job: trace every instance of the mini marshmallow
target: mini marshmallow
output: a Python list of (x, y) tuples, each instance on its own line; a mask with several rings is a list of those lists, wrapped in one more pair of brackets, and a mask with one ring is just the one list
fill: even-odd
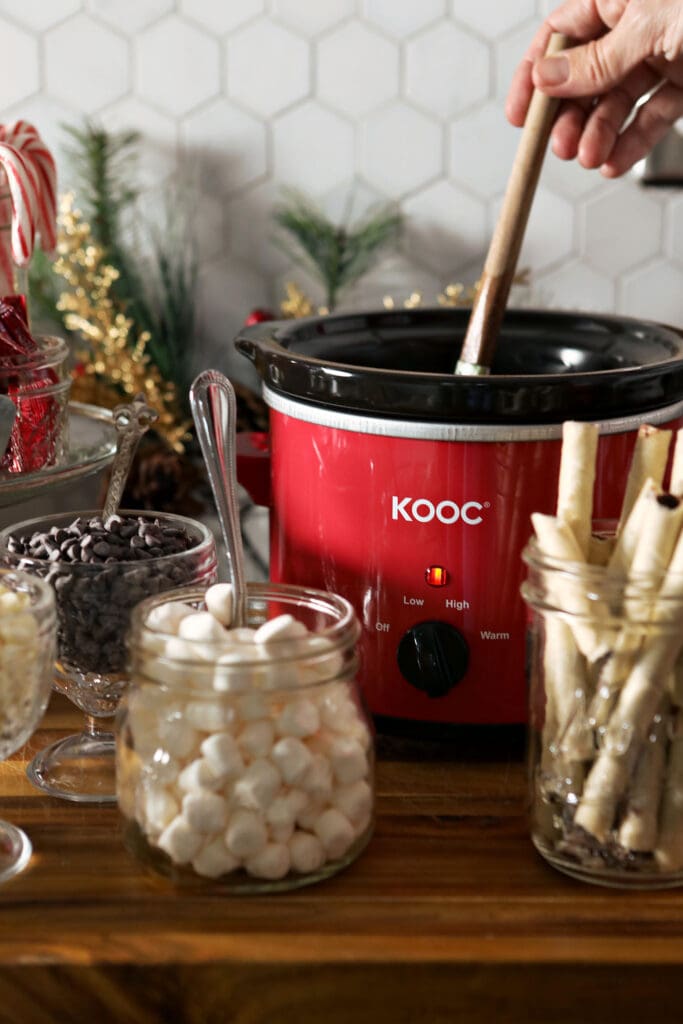
[(313, 825), (313, 830), (321, 842), (328, 856), (332, 859), (337, 859), (345, 853), (354, 841), (355, 835), (353, 827), (347, 818), (337, 808), (329, 808), (320, 815)]
[(330, 641), (323, 637), (310, 634), (307, 641), (306, 659), (303, 665), (303, 670), (307, 679), (313, 682), (318, 681), (333, 680), (340, 675), (344, 667), (344, 660), (341, 653), (331, 648)]
[(146, 653), (158, 655), (164, 653), (166, 648), (167, 636), (148, 633), (142, 633), (140, 637), (140, 649)]
[(205, 603), (208, 611), (221, 624), (225, 627), (229, 627), (232, 621), (233, 611), (233, 588), (231, 584), (223, 583), (216, 583), (208, 588), (205, 594)]
[(312, 701), (306, 698), (302, 698), (291, 701), (285, 705), (276, 720), (276, 729), (279, 735), (303, 738), (314, 735), (320, 727), (320, 719), (317, 707)]
[(305, 626), (291, 615), (286, 613), (269, 620), (257, 628), (254, 637), (254, 643), (266, 645), (290, 639), (298, 639), (307, 635), (308, 631)]
[(270, 826), (269, 831), (271, 841), (277, 843), (288, 843), (295, 830), (294, 821), (286, 825)]
[(207, 758), (202, 757), (192, 761), (184, 767), (178, 776), (178, 788), (185, 792), (195, 792), (203, 789), (211, 791), (220, 788), (222, 780), (220, 773), (216, 772)]
[(185, 718), (196, 729), (211, 733), (222, 731), (225, 727), (230, 725), (235, 716), (233, 708), (225, 706), (220, 700), (200, 700), (188, 702), (185, 709)]
[(190, 664), (198, 662), (212, 662), (214, 655), (211, 649), (205, 642), (170, 635), (165, 642), (164, 657), (170, 661), (176, 661)]
[(312, 754), (309, 766), (299, 784), (304, 791), (315, 801), (319, 802), (329, 800), (332, 794), (333, 786), (333, 775), (330, 763), (323, 754)]
[(289, 848), (286, 843), (268, 843), (259, 853), (247, 859), (244, 866), (249, 874), (255, 877), (273, 881), (278, 880), (286, 876), (290, 868), (290, 857)]
[(238, 809), (232, 815), (225, 833), (225, 842), (228, 849), (236, 858), (253, 857), (265, 847), (268, 839), (266, 826), (261, 815), (254, 811), (246, 809)]
[(295, 823), (297, 815), (305, 807), (308, 802), (306, 795), (299, 790), (289, 790), (291, 791), (275, 798), (265, 812), (265, 819), (271, 830), (285, 828)]
[(361, 779), (349, 785), (336, 787), (332, 797), (332, 804), (336, 807), (355, 825), (362, 821), (367, 821), (371, 812), (373, 801), (371, 788), (367, 781)]
[(280, 739), (273, 745), (270, 757), (280, 772), (285, 782), (289, 785), (296, 785), (304, 778), (312, 763), (313, 757), (310, 751), (302, 741), (292, 736)]
[(291, 869), (301, 874), (306, 874), (316, 871), (325, 863), (326, 857), (325, 850), (319, 838), (315, 835), (301, 831), (296, 831), (289, 840)]
[(226, 640), (226, 632), (222, 625), (216, 620), (210, 612), (196, 612), (181, 620), (178, 627), (178, 637), (187, 640), (214, 643)]
[(228, 732), (220, 732), (207, 737), (202, 743), (200, 748), (203, 756), (208, 763), (213, 773), (223, 780), (237, 776), (244, 770), (244, 762), (235, 738)]
[(281, 660), (269, 660), (264, 656), (264, 666), (258, 669), (255, 675), (256, 682), (262, 689), (272, 691), (280, 690), (284, 691), (299, 688), (302, 684), (302, 677), (299, 662), (289, 662)]
[(360, 743), (355, 739), (344, 737), (337, 737), (329, 744), (329, 758), (333, 773), (340, 783), (348, 785), (365, 777), (369, 771), (369, 765), (365, 751)]
[(247, 723), (237, 736), (237, 741), (242, 752), (252, 759), (266, 756), (270, 751), (273, 743), (275, 732), (273, 724), (267, 719), (261, 719)]
[(161, 833), (180, 812), (180, 807), (178, 801), (172, 793), (164, 787), (154, 786), (142, 791), (141, 815), (146, 830), (156, 833)]
[(228, 642), (240, 645), (253, 645), (256, 630), (251, 627), (244, 626), (231, 629), (227, 631), (227, 638)]
[(157, 846), (169, 855), (172, 861), (177, 864), (185, 864), (191, 861), (198, 854), (204, 840), (204, 836), (194, 830), (182, 816), (178, 816), (170, 822), (157, 841)]
[(188, 723), (179, 718), (174, 718), (161, 722), (158, 727), (159, 744), (173, 757), (182, 759), (190, 755), (197, 745), (198, 734)]
[(145, 624), (148, 628), (164, 633), (177, 634), (180, 622), (185, 618), (195, 613), (196, 609), (182, 601), (168, 601), (153, 608), (146, 617)]
[(218, 692), (243, 693), (251, 688), (253, 672), (249, 666), (245, 666), (243, 654), (235, 650), (223, 653), (214, 663), (214, 671), (212, 683), (213, 689)]
[(189, 825), (198, 832), (205, 834), (216, 833), (226, 828), (228, 817), (228, 805), (220, 795), (206, 791), (189, 792), (183, 799), (182, 806), (183, 814)]
[(192, 861), (192, 867), (200, 875), (211, 878), (216, 878), (234, 871), (240, 867), (241, 861), (228, 850), (222, 838), (209, 842)]
[(253, 721), (260, 718), (270, 718), (270, 709), (268, 701), (259, 693), (255, 692), (250, 692), (237, 699), (236, 704), (237, 713), (243, 721)]
[(306, 830), (312, 830), (316, 822), (328, 805), (326, 800), (316, 800), (309, 798), (303, 808), (297, 813), (296, 824)]
[(235, 801), (242, 807), (263, 810), (268, 807), (280, 789), (282, 782), (281, 775), (275, 766), (268, 760), (261, 758), (252, 761), (243, 774), (235, 783), (233, 794)]

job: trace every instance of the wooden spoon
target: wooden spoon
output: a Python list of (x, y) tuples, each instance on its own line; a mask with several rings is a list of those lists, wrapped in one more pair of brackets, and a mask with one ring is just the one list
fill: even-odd
[[(458, 362), (454, 372), (463, 375), (485, 375), (489, 373), (530, 210), (537, 185), (559, 100), (534, 90), (511, 171), (503, 203), (486, 258), (478, 292), (475, 300)], [(545, 55), (552, 55), (566, 48), (569, 42), (564, 35), (556, 33), (551, 36)]]

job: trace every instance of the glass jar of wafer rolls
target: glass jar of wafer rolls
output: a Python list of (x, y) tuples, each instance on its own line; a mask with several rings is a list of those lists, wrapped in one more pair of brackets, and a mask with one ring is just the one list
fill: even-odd
[(328, 877), (350, 864), (368, 843), (373, 827), (374, 798), (372, 729), (355, 681), (359, 625), (350, 603), (337, 596), (294, 586), (249, 583), (244, 626), (233, 626), (231, 586), (219, 583), (207, 589), (189, 588), (146, 600), (135, 610), (129, 636), (131, 684), (119, 713), (117, 728), (117, 786), (119, 806), (125, 821), (125, 844), (148, 868), (180, 885), (213, 886), (239, 894), (290, 890)]
[(590, 523), (590, 498), (572, 500), (560, 474), (557, 515), (532, 515), (534, 534), (522, 555), (528, 570), (521, 592), (529, 607), (529, 732), (531, 836), (536, 849), (554, 867), (581, 880), (611, 886), (650, 889), (683, 885), (683, 505), (677, 468), (664, 488), (667, 437), (656, 438), (663, 455), (658, 468), (642, 461), (643, 447), (637, 451), (626, 488), (627, 496), (619, 523)]

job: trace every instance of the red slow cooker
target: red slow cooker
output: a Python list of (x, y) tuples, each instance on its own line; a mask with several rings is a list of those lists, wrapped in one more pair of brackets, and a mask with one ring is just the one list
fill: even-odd
[(527, 311), (507, 312), (490, 377), (462, 377), (451, 374), (470, 313), (464, 309), (415, 310), (338, 315), (261, 324), (242, 330), (235, 344), (258, 369), (270, 415), (271, 578), (335, 591), (353, 602), (363, 626), (360, 680), (372, 713), (387, 719), (446, 724), (512, 724), (525, 720), (525, 612), (518, 592), (524, 571), (519, 555), (529, 536), (531, 511), (554, 511), (563, 420), (580, 419), (600, 422), (595, 514), (603, 519), (618, 516), (635, 433), (642, 422), (678, 428), (683, 421), (683, 340), (676, 331), (657, 324), (607, 316)]

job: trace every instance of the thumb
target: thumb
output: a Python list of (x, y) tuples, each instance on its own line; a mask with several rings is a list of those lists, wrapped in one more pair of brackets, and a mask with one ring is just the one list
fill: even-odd
[(594, 96), (603, 94), (619, 83), (646, 58), (651, 56), (654, 45), (628, 28), (627, 20), (624, 16), (612, 30), (600, 38), (567, 50), (556, 56), (540, 58), (534, 65), (532, 74), (533, 84), (541, 91), (551, 96), (574, 97)]

